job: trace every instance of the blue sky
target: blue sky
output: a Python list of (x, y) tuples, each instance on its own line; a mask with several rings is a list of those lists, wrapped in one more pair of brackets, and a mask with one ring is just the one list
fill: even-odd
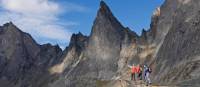
[[(89, 35), (91, 30), (92, 25), (96, 15), (99, 5), (100, 0), (0, 0), (0, 23), (1, 25), (7, 22), (11, 21), (22, 30), (31, 34), (36, 41), (41, 44), (48, 43), (57, 44), (61, 45), (59, 46), (64, 49), (68, 44), (72, 33), (78, 33), (79, 31), (86, 35)], [(126, 27), (130, 28), (137, 33), (140, 34), (143, 28), (148, 29), (150, 24), (151, 17), (153, 13), (154, 10), (161, 5), (164, 1), (165, 0), (104, 0), (110, 8), (119, 21)]]

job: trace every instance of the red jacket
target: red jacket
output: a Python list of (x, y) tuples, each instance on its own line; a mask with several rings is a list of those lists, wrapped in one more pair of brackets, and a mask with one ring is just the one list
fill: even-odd
[(131, 68), (132, 73), (136, 73), (136, 66), (132, 66), (132, 70)]
[(136, 73), (140, 73), (141, 71), (140, 66), (136, 66), (135, 69)]

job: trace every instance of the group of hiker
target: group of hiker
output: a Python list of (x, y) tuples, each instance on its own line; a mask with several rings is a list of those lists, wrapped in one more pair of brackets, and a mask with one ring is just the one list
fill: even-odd
[(137, 64), (139, 65), (135, 65), (133, 64), (132, 66), (128, 66), (131, 68), (131, 80), (137, 81), (138, 80), (145, 80), (143, 81), (147, 84), (145, 85), (150, 85), (151, 83), (150, 77), (150, 73), (152, 72), (151, 68), (146, 65), (142, 65), (144, 66)]

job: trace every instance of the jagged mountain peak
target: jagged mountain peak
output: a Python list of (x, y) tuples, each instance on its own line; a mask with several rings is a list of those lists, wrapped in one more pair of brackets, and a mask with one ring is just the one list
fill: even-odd
[(110, 9), (107, 4), (103, 1), (100, 2), (100, 7), (99, 12), (103, 14), (108, 14), (112, 15), (112, 13)]
[(88, 36), (84, 36), (80, 31), (79, 33), (75, 34), (76, 33), (72, 34), (71, 41), (72, 42), (79, 40), (82, 41), (81, 39), (86, 38)]
[(160, 16), (160, 7), (157, 7), (153, 13), (153, 16)]
[(9, 33), (7, 32), (14, 34), (15, 35), (16, 34), (20, 34), (24, 31), (22, 31), (16, 26), (14, 26), (16, 25), (11, 22), (7, 22), (9, 23), (6, 23), (1, 26), (0, 25), (0, 30), (1, 32), (5, 32)]
[(100, 2), (100, 7), (98, 11), (97, 10), (97, 15), (94, 22), (92, 29), (91, 36), (92, 38), (95, 34), (95, 36), (103, 36), (101, 35), (100, 34), (100, 33), (106, 35), (108, 33), (112, 33), (116, 34), (116, 32), (120, 33), (121, 32), (125, 30), (123, 29), (125, 29), (113, 14), (107, 4), (103, 1)]
[[(36, 78), (43, 78), (43, 76), (47, 76), (51, 78), (49, 73), (47, 72), (49, 67), (50, 67), (59, 62), (60, 55), (62, 54), (62, 50), (57, 46), (53, 46), (49, 44), (45, 45), (38, 45), (35, 40), (31, 37), (31, 35), (22, 31), (16, 26), (11, 22), (5, 24), (0, 27), (0, 75), (0, 82), (2, 87), (15, 87), (16, 84), (20, 84), (20, 87), (24, 86), (25, 85), (28, 87), (30, 86), (25, 84), (25, 82), (32, 83), (31, 81), (35, 80), (34, 81), (34, 87), (42, 87), (37, 84), (40, 81)], [(1, 80), (3, 76), (4, 80)], [(26, 78), (26, 77), (30, 77), (31, 78)], [(14, 85), (13, 83), (17, 82)]]
[(19, 30), (12, 22), (8, 22), (2, 25), (4, 26), (1, 27), (6, 28), (10, 29), (12, 26), (12, 29), (18, 29)]
[(103, 23), (103, 21), (105, 21), (110, 22), (107, 24), (115, 25), (119, 25), (115, 27), (123, 27), (121, 24), (113, 14), (108, 5), (103, 1), (100, 2), (100, 7), (97, 13), (96, 19), (95, 22), (100, 21), (102, 21), (99, 23)]
[(10, 25), (14, 26), (14, 25), (11, 21), (9, 22), (8, 22), (2, 25), (5, 26), (10, 26)]
[(84, 48), (84, 43), (87, 41), (88, 37), (83, 35), (80, 31), (79, 33), (75, 34), (76, 33), (72, 34), (69, 46), (70, 47), (76, 46), (75, 47), (77, 46), (82, 48), (83, 46)]
[(79, 36), (85, 36), (80, 32), (76, 33), (78, 34), (74, 33), (73, 32), (72, 37)]

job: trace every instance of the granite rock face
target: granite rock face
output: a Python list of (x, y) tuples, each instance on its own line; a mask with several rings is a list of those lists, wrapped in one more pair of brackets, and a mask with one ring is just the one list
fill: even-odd
[(103, 79), (107, 79), (112, 78), (113, 74), (117, 71), (119, 66), (118, 61), (120, 60), (121, 56), (120, 52), (127, 46), (128, 46), (133, 43), (136, 42), (137, 36), (134, 32), (130, 31), (128, 28), (124, 28), (120, 23), (114, 16), (106, 4), (102, 1), (100, 5), (100, 8), (97, 14), (97, 16), (94, 22), (94, 25), (93, 25), (91, 34), (89, 38), (88, 45), (86, 51), (86, 56), (88, 56), (91, 61), (95, 61), (95, 65), (96, 64), (100, 67), (97, 67), (98, 71), (98, 77)]
[(173, 15), (173, 18), (169, 19), (174, 23), (170, 23), (172, 24), (162, 29), (169, 28), (169, 30), (160, 48), (156, 57), (156, 61), (155, 66), (156, 66), (155, 71), (155, 80), (161, 84), (172, 84), (189, 85), (193, 85), (198, 84), (195, 86), (198, 86), (200, 82), (199, 83), (200, 76), (199, 71), (200, 73), (200, 61), (199, 52), (200, 52), (199, 48), (200, 41), (199, 37), (200, 33), (199, 34), (200, 28), (199, 24), (200, 22), (200, 15), (199, 17), (200, 11), (199, 12), (200, 5), (200, 1), (198, 0), (166, 0), (166, 1), (163, 7), (163, 11), (170, 9), (175, 11), (173, 11), (167, 14), (163, 14), (164, 19), (165, 18), (170, 16)]
[(43, 85), (42, 81), (48, 81), (47, 77), (51, 76), (48, 72), (48, 68), (54, 64), (55, 64), (62, 54), (62, 50), (57, 46), (53, 46), (49, 44), (43, 45), (38, 45), (32, 38), (29, 34), (25, 33), (18, 29), (15, 25), (11, 23), (7, 23), (0, 27), (0, 77), (0, 83), (2, 87), (38, 87), (42, 85)]
[[(92, 28), (91, 35), (88, 37), (82, 35), (76, 34), (77, 38), (83, 38), (84, 36), (84, 40), (79, 39), (75, 43), (72, 39), (71, 44), (79, 44), (78, 47), (79, 47), (78, 50), (69, 49), (67, 54), (65, 58), (66, 60), (65, 65), (69, 63), (72, 65), (67, 66), (65, 72), (68, 74), (63, 74), (59, 80), (55, 83), (54, 82), (52, 87), (56, 85), (63, 84), (62, 87), (66, 86), (69, 87), (82, 87), (80, 86), (89, 87), (95, 87), (98, 80), (110, 80), (116, 75), (118, 71), (126, 65), (125, 60), (127, 60), (126, 56), (131, 54), (124, 54), (124, 49), (126, 49), (134, 43), (136, 43), (137, 35), (136, 33), (127, 28), (124, 28), (116, 18), (115, 18), (110, 10), (106, 4), (102, 1), (100, 4), (100, 7), (97, 13), (97, 16), (94, 22), (94, 24)], [(74, 46), (70, 45), (69, 48), (73, 48), (77, 47), (77, 46), (73, 47)], [(68, 56), (72, 54), (75, 53), (76, 57), (74, 56)], [(66, 83), (61, 83), (61, 82), (65, 82)], [(72, 38), (73, 40), (73, 35)], [(61, 78), (64, 77), (66, 78)]]

